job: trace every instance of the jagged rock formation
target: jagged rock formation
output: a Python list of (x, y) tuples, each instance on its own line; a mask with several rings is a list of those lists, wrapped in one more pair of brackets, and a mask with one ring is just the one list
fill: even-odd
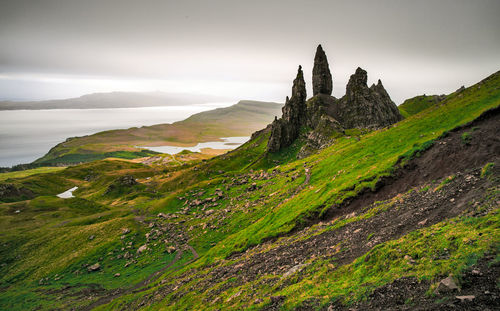
[(333, 143), (335, 139), (343, 134), (345, 129), (354, 128), (377, 129), (396, 123), (402, 119), (398, 109), (379, 80), (377, 84), (367, 87), (367, 72), (359, 67), (351, 77), (346, 88), (346, 95), (339, 99), (331, 96), (333, 83), (326, 56), (320, 44), (316, 52), (313, 70), (313, 97), (306, 102), (306, 95), (305, 84), (302, 71), (299, 65), (299, 71), (293, 85), (291, 98), (286, 100), (281, 119), (276, 118), (271, 125), (271, 134), (267, 148), (269, 152), (276, 152), (292, 144), (299, 136), (301, 129), (305, 129), (304, 135), (306, 142), (298, 154), (298, 158), (307, 156), (316, 150), (323, 148)]
[(332, 76), (330, 72), (328, 63), (326, 55), (323, 50), (321, 45), (318, 45), (315, 56), (314, 63), (312, 80), (313, 88), (313, 96), (320, 94), (332, 95), (333, 85)]
[(293, 83), (291, 99), (287, 97), (284, 107), (282, 109), (283, 115), (281, 119), (274, 118), (271, 128), (271, 134), (267, 148), (269, 152), (276, 152), (285, 147), (289, 146), (299, 135), (301, 127), (306, 124), (306, 107), (305, 103), (307, 94), (302, 69), (299, 65), (297, 76)]
[(367, 86), (367, 72), (358, 67), (355, 73), (351, 76), (346, 88), (346, 94), (338, 102), (337, 117), (340, 123), (346, 128), (364, 128), (375, 129), (384, 127), (400, 121), (402, 118), (397, 107), (391, 99), (379, 79), (377, 85), (374, 84), (370, 87)]

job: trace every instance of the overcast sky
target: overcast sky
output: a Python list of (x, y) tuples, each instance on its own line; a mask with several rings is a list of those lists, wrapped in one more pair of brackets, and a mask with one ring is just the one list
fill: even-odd
[(326, 1), (220, 0), (133, 1), (121, 0), (0, 0), (0, 99), (41, 99), (73, 97), (92, 92), (121, 91), (153, 91), (207, 93), (238, 98), (282, 101), (291, 91), (291, 84), (300, 63), (305, 69), (309, 91), (314, 54), (317, 44), (322, 44), (328, 57), (334, 80), (334, 96), (344, 95), (347, 81), (358, 65), (368, 71), (369, 84), (380, 78), (395, 102), (399, 104), (406, 98), (421, 94), (449, 93), (462, 85), (470, 85), (500, 69), (500, 0), (414, 0)]

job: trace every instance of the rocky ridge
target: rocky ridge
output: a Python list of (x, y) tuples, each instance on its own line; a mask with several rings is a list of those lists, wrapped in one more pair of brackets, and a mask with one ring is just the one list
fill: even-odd
[(358, 67), (356, 71), (350, 78), (346, 88), (346, 95), (338, 101), (338, 113), (336, 116), (343, 125), (347, 128), (359, 128), (378, 129), (396, 123), (402, 119), (397, 107), (393, 102), (382, 84), (381, 80), (369, 87), (367, 85), (367, 72)]
[(346, 88), (346, 94), (342, 98), (337, 99), (331, 95), (333, 88), (333, 82), (326, 55), (320, 44), (317, 48), (314, 63), (312, 79), (313, 87), (313, 97), (307, 100), (304, 77), (301, 66), (299, 66), (298, 74), (293, 84), (291, 98), (287, 97), (285, 105), (282, 110), (283, 114), (281, 119), (276, 118), (270, 127), (271, 133), (267, 148), (268, 152), (276, 152), (291, 145), (303, 132), (306, 142), (298, 154), (299, 158), (307, 156), (316, 150), (323, 148), (333, 143), (336, 138), (344, 134), (344, 129), (358, 128), (371, 130), (385, 127), (395, 123), (402, 119), (398, 109), (380, 81), (368, 88), (367, 81), (367, 72), (359, 67), (351, 77)]

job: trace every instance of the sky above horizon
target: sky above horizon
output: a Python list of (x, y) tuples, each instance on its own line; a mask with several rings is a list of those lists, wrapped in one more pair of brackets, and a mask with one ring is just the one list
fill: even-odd
[(304, 67), (309, 96), (311, 92), (311, 74), (316, 46), (321, 43), (328, 57), (334, 81), (334, 96), (342, 97), (349, 77), (358, 66), (368, 71), (368, 84), (380, 79), (397, 105), (407, 98), (422, 94), (448, 94), (463, 85), (471, 85), (500, 69), (500, 0), (458, 0), (300, 1), (293, 0), (281, 1), (244, 1), (230, 0), (194, 1), (64, 0), (12, 1), (0, 0), (0, 100), (38, 100), (76, 97), (87, 93), (117, 91), (160, 91), (218, 95), (230, 98), (281, 101), (288, 95), (299, 64)]

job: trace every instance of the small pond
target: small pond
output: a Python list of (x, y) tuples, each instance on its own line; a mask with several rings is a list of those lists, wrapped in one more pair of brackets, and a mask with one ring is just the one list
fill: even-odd
[(70, 189), (69, 189), (66, 191), (57, 195), (57, 197), (65, 199), (67, 198), (71, 198), (75, 196), (73, 196), (73, 191), (77, 190), (78, 188), (79, 187), (74, 187)]
[(208, 142), (198, 143), (197, 145), (190, 147), (166, 146), (156, 146), (152, 147), (142, 146), (139, 148), (146, 148), (157, 152), (171, 154), (176, 154), (184, 150), (188, 150), (194, 152), (201, 152), (201, 150), (205, 148), (218, 149), (234, 149), (249, 140), (249, 137), (245, 136), (241, 137), (223, 137), (221, 141)]

